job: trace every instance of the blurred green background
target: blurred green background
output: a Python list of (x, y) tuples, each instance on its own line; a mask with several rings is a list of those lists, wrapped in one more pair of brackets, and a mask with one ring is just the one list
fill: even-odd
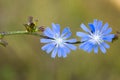
[[(107, 49), (107, 54), (105, 55), (100, 52), (97, 55), (93, 53), (89, 54), (83, 51), (84, 50), (73, 51), (69, 54), (67, 58), (63, 59), (64, 58), (58, 58), (52, 59), (49, 55), (42, 51), (41, 52), (41, 47), (44, 44), (40, 44), (39, 39), (41, 38), (34, 36), (20, 35), (18, 36), (8, 36), (4, 38), (9, 44), (6, 48), (2, 47), (0, 47), (0, 80), (120, 80), (120, 41), (118, 40), (113, 43), (109, 44), (112, 46), (111, 47), (108, 51)], [(71, 37), (76, 37), (75, 35), (76, 31), (80, 31), (81, 30), (79, 26), (81, 23), (85, 23), (87, 25), (88, 22), (93, 22), (93, 19), (96, 19), (103, 20), (103, 23), (108, 22), (111, 28), (112, 26), (113, 30), (113, 34), (114, 33), (119, 30), (120, 30), (120, 0), (0, 0), (0, 32), (5, 31), (25, 30), (23, 24), (27, 22), (27, 17), (29, 16), (33, 16), (38, 19), (39, 19), (39, 21), (38, 25), (51, 26), (52, 21), (53, 22), (58, 23), (62, 26), (62, 29), (68, 25), (71, 29), (73, 36)]]

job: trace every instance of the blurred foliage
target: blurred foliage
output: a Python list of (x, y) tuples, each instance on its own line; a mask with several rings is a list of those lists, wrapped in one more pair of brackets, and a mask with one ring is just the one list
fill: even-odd
[[(6, 48), (2, 47), (0, 47), (0, 80), (120, 80), (120, 58), (119, 53), (120, 41), (118, 40), (113, 43), (110, 44), (111, 48), (108, 50), (106, 55), (102, 54), (100, 51), (98, 55), (97, 55), (93, 53), (89, 54), (81, 50), (76, 51), (72, 51), (71, 54), (69, 54), (67, 58), (63, 59), (61, 58), (57, 58), (53, 59), (47, 54), (40, 49), (43, 44), (40, 44), (39, 39), (39, 37), (33, 36), (20, 35), (18, 36), (11, 36), (5, 37), (5, 39), (8, 43), (9, 44)], [(52, 21), (53, 22), (61, 24), (62, 28), (66, 26), (70, 26), (72, 33), (73, 31), (73, 37), (75, 37), (76, 31), (80, 31), (81, 30), (79, 26), (82, 22), (86, 24), (93, 21), (93, 19), (96, 19), (103, 20), (104, 23), (107, 22), (109, 23), (110, 27), (112, 27), (114, 33), (119, 30), (120, 30), (120, 15), (120, 11), (118, 7), (119, 3), (113, 2), (118, 0), (0, 0), (0, 32), (4, 31), (25, 30), (24, 26), (22, 25), (28, 20), (26, 20), (28, 16), (34, 16), (34, 17), (39, 19), (38, 24), (38, 25), (43, 26), (51, 26)]]

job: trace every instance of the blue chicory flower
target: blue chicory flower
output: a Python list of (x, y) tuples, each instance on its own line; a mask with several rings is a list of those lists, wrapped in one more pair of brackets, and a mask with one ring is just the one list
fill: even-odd
[(51, 57), (53, 58), (57, 57), (55, 56), (58, 55), (58, 57), (66, 57), (69, 52), (70, 54), (70, 48), (72, 50), (76, 50), (76, 46), (75, 46), (71, 43), (75, 43), (76, 41), (76, 39), (67, 39), (70, 38), (71, 34), (71, 32), (69, 28), (68, 27), (64, 28), (64, 29), (60, 35), (60, 25), (58, 24), (54, 24), (53, 22), (52, 27), (52, 28), (51, 30), (48, 26), (43, 33), (43, 35), (48, 37), (49, 38), (44, 38), (40, 39), (41, 44), (42, 43), (47, 43), (41, 48), (44, 52), (45, 50), (48, 54), (52, 52)]
[(106, 49), (110, 47), (106, 42), (111, 42), (115, 35), (110, 33), (113, 31), (111, 30), (113, 29), (108, 27), (108, 23), (107, 23), (103, 25), (102, 23), (103, 22), (95, 19), (93, 23), (89, 23), (89, 25), (88, 23), (89, 29), (83, 24), (81, 24), (81, 28), (86, 32), (76, 32), (76, 35), (79, 37), (81, 37), (81, 42), (82, 42), (79, 47), (79, 48), (85, 50), (83, 51), (92, 52), (90, 51), (94, 50), (94, 53), (98, 53), (98, 48), (101, 48), (99, 49), (103, 52), (101, 53), (106, 53)]

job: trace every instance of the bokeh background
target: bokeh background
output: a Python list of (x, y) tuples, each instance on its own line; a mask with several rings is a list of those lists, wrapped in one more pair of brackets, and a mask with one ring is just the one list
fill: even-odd
[[(9, 44), (6, 48), (1, 46), (0, 47), (0, 80), (120, 80), (120, 40), (115, 41), (114, 43), (110, 43), (111, 47), (104, 56), (100, 51), (97, 55), (92, 52), (91, 54), (87, 53), (82, 50), (73, 51), (69, 54), (67, 58), (58, 58), (52, 59), (49, 55), (42, 51), (41, 52), (41, 47), (44, 44), (40, 44), (39, 40), (40, 38), (35, 36), (19, 35), (17, 36), (8, 36), (4, 38)], [(29, 16), (33, 16), (33, 17), (38, 19), (39, 20), (38, 25), (51, 26), (51, 22), (58, 23), (61, 25), (62, 29), (67, 26), (69, 26), (73, 34), (72, 38), (73, 37), (77, 37), (75, 35), (76, 31), (81, 31), (80, 27), (78, 26), (82, 23), (85, 23), (87, 25), (88, 22), (93, 22), (93, 19), (96, 19), (103, 20), (103, 23), (108, 22), (111, 28), (112, 26), (113, 30), (113, 33), (120, 30), (120, 0), (0, 0), (0, 32), (5, 31), (25, 30), (25, 27), (22, 25), (27, 22), (27, 17)]]

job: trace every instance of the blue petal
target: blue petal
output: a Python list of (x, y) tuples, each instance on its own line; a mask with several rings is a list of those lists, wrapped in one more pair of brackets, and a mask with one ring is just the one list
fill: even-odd
[(88, 42), (81, 43), (79, 46), (80, 49), (84, 49), (86, 44), (89, 42), (87, 41)]
[(105, 38), (109, 38), (110, 39), (115, 37), (115, 35), (113, 34), (108, 34), (110, 35), (106, 35)]
[(93, 44), (89, 42), (86, 42), (88, 43), (84, 46), (83, 50), (87, 51), (89, 48), (93, 46)]
[(86, 41), (90, 39), (90, 37), (82, 37), (81, 42)]
[(62, 54), (63, 58), (67, 57), (67, 52), (65, 48), (62, 48), (63, 50)]
[(102, 25), (102, 21), (99, 21), (98, 23), (97, 30), (101, 30)]
[(70, 32), (66, 34), (63, 38), (64, 39), (70, 38), (70, 37), (72, 33)]
[(49, 27), (47, 27), (44, 32), (44, 35), (49, 37), (52, 38), (54, 37), (54, 33), (52, 31)]
[(45, 38), (39, 40), (41, 41), (39, 42), (44, 43), (48, 43), (53, 41), (50, 39), (43, 39)]
[(49, 43), (49, 44), (44, 45), (41, 49), (44, 51), (48, 49), (50, 47), (55, 47), (53, 46), (54, 44), (53, 43)]
[(68, 55), (64, 52), (65, 53), (62, 53), (63, 58), (66, 58), (67, 56)]
[(88, 37), (89, 35), (83, 32), (76, 32), (76, 35), (80, 37)]
[(101, 30), (101, 32), (102, 32), (106, 31), (109, 25), (107, 22), (106, 25), (105, 23)]
[(111, 35), (104, 36), (103, 39), (104, 40), (110, 42), (111, 42), (115, 35), (113, 34), (109, 34)]
[(98, 52), (98, 45), (95, 45), (94, 48), (94, 53), (97, 54)]
[(68, 39), (70, 40), (65, 40), (65, 42), (73, 43), (77, 41), (76, 39)]
[(108, 28), (104, 33), (103, 31), (103, 35), (106, 35), (111, 33), (112, 32), (112, 28)]
[(93, 24), (95, 27), (98, 25), (98, 20), (96, 19), (94, 19)]
[(91, 23), (88, 24), (92, 33), (96, 32), (95, 31), (95, 28), (93, 24)]
[(81, 48), (85, 51), (87, 51), (87, 50), (90, 45), (88, 41), (86, 45), (83, 46), (85, 47)]
[(68, 43), (64, 44), (69, 48), (73, 50), (76, 50), (77, 47), (72, 44), (66, 44)]
[(112, 42), (112, 39), (106, 38), (103, 39), (108, 42)]
[(63, 58), (66, 58), (67, 56), (67, 54), (65, 52), (63, 55)]
[(85, 31), (90, 33), (90, 30), (83, 24), (81, 24), (81, 28)]
[(51, 46), (47, 48), (46, 52), (49, 54), (54, 48), (55, 46), (55, 44), (52, 44)]
[(56, 48), (52, 51), (51, 57), (54, 58), (56, 57), (58, 49), (58, 47), (54, 47)]
[(61, 25), (57, 24), (52, 23), (52, 29), (55, 35), (56, 33), (59, 37), (60, 33), (60, 26)]
[(62, 32), (61, 37), (62, 37), (66, 34), (70, 32), (71, 32), (69, 28), (70, 27), (68, 27), (64, 28), (64, 30)]
[(88, 49), (87, 48), (87, 52), (89, 52), (89, 54), (92, 50), (94, 45), (90, 45)]
[(82, 43), (79, 47), (85, 51), (90, 52), (91, 52), (94, 46), (95, 45), (88, 41), (83, 43)]
[(62, 57), (63, 50), (60, 46), (58, 49), (58, 57)]
[(100, 44), (99, 47), (100, 45), (100, 49), (105, 55), (106, 51), (106, 50), (103, 45)]
[(102, 45), (106, 48), (110, 48), (110, 47), (107, 43), (103, 42)]
[(65, 46), (63, 47), (65, 50), (65, 51), (67, 54), (70, 53), (70, 49)]

